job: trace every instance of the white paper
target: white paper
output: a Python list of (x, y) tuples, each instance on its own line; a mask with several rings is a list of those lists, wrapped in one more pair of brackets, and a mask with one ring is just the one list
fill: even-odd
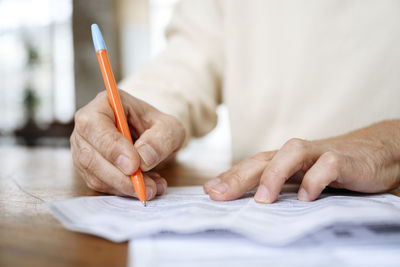
[(53, 214), (64, 226), (71, 230), (97, 235), (115, 242), (120, 242), (139, 237), (147, 236), (162, 232), (187, 233), (197, 233), (209, 230), (226, 230), (265, 244), (276, 245), (284, 245), (297, 240), (307, 234), (334, 223), (342, 222), (371, 223), (375, 222), (391, 224), (400, 222), (400, 198), (389, 194), (368, 195), (336, 196), (322, 195), (318, 200), (311, 202), (299, 202), (295, 193), (282, 193), (277, 202), (269, 205), (255, 203), (252, 195), (234, 201), (224, 202), (218, 202), (211, 200), (203, 192), (201, 187), (178, 187), (168, 189), (166, 194), (148, 202), (148, 207), (143, 207), (141, 203), (134, 199), (111, 196), (91, 197), (81, 197), (52, 203), (50, 207)]
[(227, 232), (209, 232), (185, 235), (173, 234), (159, 234), (154, 236), (132, 240), (129, 244), (128, 267), (143, 267), (147, 266), (158, 267), (184, 267), (189, 266), (193, 267), (246, 266), (303, 266), (307, 267), (316, 266), (394, 266), (399, 266), (400, 258), (400, 225), (369, 224), (371, 225), (339, 224), (322, 229), (298, 240), (293, 244), (282, 247), (267, 246)]

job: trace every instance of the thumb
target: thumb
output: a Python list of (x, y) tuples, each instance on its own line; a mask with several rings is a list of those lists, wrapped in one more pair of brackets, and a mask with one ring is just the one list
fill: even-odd
[(144, 131), (134, 145), (136, 150), (141, 158), (141, 162), (140, 166), (143, 171), (147, 171), (153, 168), (181, 148), (185, 138), (185, 131), (183, 126), (179, 120), (172, 116), (163, 114), (150, 128)]

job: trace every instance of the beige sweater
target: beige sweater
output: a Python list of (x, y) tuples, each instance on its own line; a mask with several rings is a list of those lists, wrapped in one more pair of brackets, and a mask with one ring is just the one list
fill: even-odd
[(179, 3), (166, 33), (169, 41), (167, 48), (141, 71), (123, 81), (119, 86), (165, 112), (176, 116), (184, 123), (189, 137), (204, 135), (214, 128), (217, 120), (216, 107), (221, 103), (226, 103), (229, 112), (232, 140), (233, 159), (240, 159), (261, 151), (279, 148), (285, 141), (292, 137), (318, 139), (340, 134), (381, 120), (400, 117), (400, 1), (378, 0), (310, 0), (306, 1), (290, 0), (228, 0), (224, 1), (202, 0), (192, 0)]

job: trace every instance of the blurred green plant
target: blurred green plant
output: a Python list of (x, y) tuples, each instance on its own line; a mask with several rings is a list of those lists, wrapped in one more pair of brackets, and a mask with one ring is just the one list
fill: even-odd
[(27, 42), (26, 47), (28, 57), (28, 61), (27, 63), (28, 67), (34, 66), (35, 65), (39, 63), (40, 63), (40, 56), (38, 50), (32, 45), (28, 43)]
[(27, 85), (24, 91), (23, 106), (24, 106), (25, 118), (30, 122), (34, 122), (36, 117), (37, 112), (40, 104), (40, 98), (37, 93), (32, 83), (31, 79), (34, 74), (36, 65), (37, 67), (40, 63), (40, 54), (37, 48), (29, 41), (25, 41), (25, 47), (27, 55), (27, 64), (28, 78)]
[(23, 100), (24, 106), (25, 118), (29, 121), (34, 121), (36, 116), (37, 111), (40, 103), (40, 100), (35, 91), (31, 86), (29, 86), (25, 89), (24, 96), (24, 102)]

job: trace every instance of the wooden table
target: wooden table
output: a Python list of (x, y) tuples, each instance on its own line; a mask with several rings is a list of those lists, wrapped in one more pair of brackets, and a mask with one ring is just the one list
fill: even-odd
[[(122, 266), (126, 266), (127, 258), (127, 243), (115, 243), (90, 235), (72, 232), (66, 229), (48, 213), (46, 202), (80, 196), (92, 196), (100, 194), (90, 190), (76, 174), (73, 169), (70, 151), (64, 148), (44, 148), (30, 149), (21, 147), (3, 146), (0, 150), (0, 266)], [(208, 179), (213, 177), (228, 166), (214, 162), (210, 165), (197, 163), (195, 166), (182, 163), (173, 164), (160, 172), (172, 186), (181, 185), (201, 185)]]
[[(127, 258), (127, 243), (115, 243), (93, 236), (74, 232), (67, 230), (50, 215), (46, 206), (46, 202), (80, 196), (101, 195), (89, 189), (79, 177), (74, 173), (69, 149), (42, 148), (38, 149), (29, 149), (20, 147), (2, 146), (0, 150), (0, 266), (126, 266)], [(168, 179), (169, 185), (173, 186), (182, 185), (201, 185), (208, 179), (213, 177), (230, 166), (226, 159), (219, 162), (214, 158), (201, 157), (194, 161), (186, 160), (168, 167), (160, 173)]]

